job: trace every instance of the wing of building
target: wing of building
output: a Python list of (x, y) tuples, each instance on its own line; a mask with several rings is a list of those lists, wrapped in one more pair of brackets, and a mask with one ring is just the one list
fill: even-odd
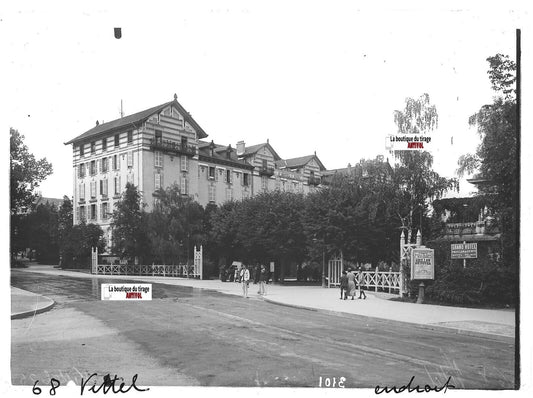
[(247, 146), (244, 141), (239, 141), (234, 147), (204, 140), (208, 135), (177, 100), (176, 94), (174, 100), (110, 122), (99, 124), (64, 144), (73, 147), (74, 224), (84, 221), (99, 224), (104, 230), (109, 243), (111, 237), (109, 230), (114, 204), (119, 201), (128, 181), (138, 187), (149, 211), (152, 207), (158, 191), (174, 184), (179, 184), (181, 194), (190, 196), (204, 206), (210, 203), (220, 204), (229, 200), (242, 200), (264, 192), (277, 189), (294, 192), (307, 193), (316, 189), (320, 183), (325, 167), (315, 154), (298, 158), (282, 160), (269, 142)]

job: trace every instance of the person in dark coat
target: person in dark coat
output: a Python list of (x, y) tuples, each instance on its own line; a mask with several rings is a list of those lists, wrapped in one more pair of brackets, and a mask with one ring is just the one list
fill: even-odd
[(344, 270), (340, 279), (340, 298), (342, 301), (343, 297), (345, 301), (347, 299), (348, 281), (347, 272)]
[(365, 300), (366, 298), (366, 294), (362, 287), (363, 277), (362, 271), (360, 267), (358, 270), (357, 277), (357, 283), (359, 290), (359, 299), (361, 299), (363, 295)]

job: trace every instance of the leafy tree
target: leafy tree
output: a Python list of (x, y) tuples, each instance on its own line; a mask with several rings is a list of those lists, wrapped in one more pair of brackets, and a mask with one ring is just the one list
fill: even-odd
[(193, 250), (193, 245), (204, 243), (204, 216), (202, 206), (188, 196), (181, 195), (179, 186), (175, 184), (166, 189), (158, 191), (158, 199), (152, 212), (146, 215), (147, 225), (147, 232), (151, 243), (154, 260), (163, 264), (184, 262)]
[(20, 134), (16, 129), (10, 128), (10, 184), (11, 214), (15, 214), (24, 209), (29, 209), (35, 200), (37, 195), (34, 191), (44, 179), (52, 173), (52, 165), (44, 158), (37, 160), (24, 143), (24, 136)]
[(54, 204), (47, 203), (43, 204), (39, 204), (32, 213), (27, 216), (28, 230), (28, 246), (36, 251), (36, 258), (39, 263), (48, 263), (57, 264), (59, 259), (59, 247), (58, 224), (58, 210)]
[(59, 251), (61, 258), (61, 266), (64, 262), (68, 262), (72, 260), (73, 254), (71, 250), (72, 248), (69, 244), (70, 237), (72, 232), (73, 224), (73, 205), (71, 200), (66, 196), (63, 197), (63, 202), (59, 209), (58, 214), (58, 227)]
[(24, 213), (29, 211), (37, 196), (34, 191), (45, 178), (52, 173), (52, 165), (47, 162), (45, 158), (37, 160), (24, 143), (24, 136), (20, 134), (17, 130), (10, 128), (10, 206), (11, 220), (10, 224), (11, 246), (11, 252), (13, 259), (17, 252), (27, 247), (27, 236), (24, 235), (27, 230), (24, 221)]
[(469, 122), (471, 126), (476, 126), (480, 136), (481, 142), (474, 154), (467, 154), (460, 157), (458, 173), (462, 175), (478, 172), (483, 182), (478, 187), (481, 195), (485, 196), (490, 205), (498, 214), (502, 230), (503, 248), (504, 259), (510, 263), (516, 263), (516, 256), (518, 224), (518, 169), (518, 131), (517, 104), (514, 90), (516, 65), (508, 56), (498, 54), (487, 59), (489, 66), (488, 74), (493, 88), (497, 94), (492, 104), (485, 105), (476, 113), (470, 117)]
[[(432, 169), (433, 163), (433, 157), (428, 151), (394, 151), (394, 155), (399, 161), (394, 173), (397, 185), (403, 189), (403, 195), (397, 203), (397, 211), (403, 227), (411, 230), (417, 224), (421, 227), (421, 220), (427, 213), (430, 200), (439, 199), (447, 190), (458, 189), (458, 181), (454, 179), (449, 179), (442, 177)], [(438, 114), (435, 106), (431, 104), (429, 94), (423, 94), (419, 99), (407, 98), (404, 111), (394, 111), (394, 120), (400, 134), (408, 134), (417, 135), (430, 133), (438, 127)]]
[(137, 257), (142, 261), (142, 257), (149, 247), (143, 221), (143, 205), (141, 201), (141, 196), (136, 186), (127, 182), (126, 187), (121, 199), (115, 204), (115, 209), (113, 213), (113, 220), (111, 224), (112, 232), (112, 252), (131, 261)]
[(61, 249), (63, 257), (61, 266), (64, 268), (89, 268), (91, 264), (91, 249), (96, 246), (101, 253), (105, 248), (106, 243), (104, 237), (104, 233), (100, 226), (95, 224), (82, 222), (82, 224), (74, 225), (69, 232), (68, 236), (65, 236), (62, 245)]

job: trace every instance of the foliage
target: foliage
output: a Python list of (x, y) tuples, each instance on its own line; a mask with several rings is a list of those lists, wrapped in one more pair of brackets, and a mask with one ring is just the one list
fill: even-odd
[(142, 256), (148, 251), (149, 247), (143, 220), (143, 205), (141, 201), (141, 196), (136, 186), (128, 182), (120, 200), (115, 205), (115, 209), (113, 213), (113, 220), (111, 224), (112, 234), (112, 252), (122, 258), (125, 258), (131, 261), (138, 257), (142, 261)]
[(62, 268), (89, 268), (91, 263), (91, 249), (96, 246), (101, 253), (105, 248), (106, 243), (103, 237), (104, 233), (100, 226), (92, 223), (88, 224), (82, 222), (81, 224), (75, 225), (70, 229), (69, 234), (64, 237), (61, 248), (62, 256)]
[(25, 209), (29, 209), (35, 200), (37, 195), (34, 191), (44, 179), (52, 173), (52, 166), (45, 158), (37, 160), (24, 143), (24, 136), (20, 134), (17, 130), (10, 128), (10, 186), (11, 214), (15, 214)]
[(506, 267), (502, 267), (500, 263), (490, 262), (473, 261), (466, 269), (461, 265), (457, 263), (448, 264), (437, 268), (435, 281), (426, 289), (426, 296), (429, 300), (433, 300), (445, 303), (463, 305), (477, 305), (484, 304), (499, 305), (506, 304), (512, 306), (516, 306), (516, 275)]
[(59, 260), (59, 246), (58, 223), (58, 211), (55, 205), (48, 203), (38, 205), (26, 218), (28, 236), (27, 245), (36, 251), (36, 260), (40, 263), (57, 264)]
[(52, 165), (47, 162), (45, 158), (37, 160), (24, 143), (24, 136), (20, 134), (17, 130), (10, 128), (10, 233), (11, 250), (12, 257), (21, 250), (28, 247), (27, 242), (27, 225), (25, 218), (25, 213), (30, 212), (37, 195), (34, 191), (45, 178), (52, 173)]
[[(427, 213), (430, 200), (441, 198), (445, 192), (452, 189), (458, 189), (458, 181), (454, 179), (449, 179), (442, 177), (432, 169), (433, 163), (433, 156), (427, 151), (394, 151), (395, 156), (399, 161), (394, 174), (397, 186), (402, 188), (403, 192), (398, 203), (397, 211), (404, 227), (411, 229), (415, 227), (415, 221), (420, 228), (420, 221)], [(435, 106), (430, 103), (429, 94), (423, 94), (419, 99), (407, 98), (404, 111), (395, 111), (394, 120), (400, 134), (427, 134), (433, 131), (438, 125), (438, 114)]]
[(181, 263), (189, 261), (188, 257), (193, 251), (193, 246), (202, 244), (204, 240), (203, 207), (188, 196), (181, 195), (179, 185), (173, 185), (164, 190), (158, 191), (158, 199), (152, 212), (145, 215), (146, 231), (151, 244), (153, 257), (151, 261), (164, 264)]
[(498, 54), (487, 59), (490, 65), (488, 74), (493, 88), (499, 96), (495, 97), (492, 104), (485, 105), (475, 114), (471, 116), (469, 121), (472, 126), (476, 126), (481, 140), (475, 154), (465, 154), (459, 160), (458, 174), (462, 175), (478, 171), (483, 182), (478, 185), (480, 195), (485, 197), (491, 208), (497, 213), (502, 229), (503, 251), (505, 260), (512, 265), (516, 262), (518, 223), (518, 198), (519, 192), (518, 165), (518, 129), (517, 106), (514, 89), (516, 65), (508, 56)]

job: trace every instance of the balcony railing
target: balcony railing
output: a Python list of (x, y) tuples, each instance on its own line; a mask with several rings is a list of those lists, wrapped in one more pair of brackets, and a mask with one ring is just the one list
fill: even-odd
[(272, 167), (266, 167), (262, 166), (258, 168), (259, 175), (271, 176), (274, 175), (274, 168)]
[(446, 223), (446, 234), (451, 235), (472, 235), (495, 234), (500, 232), (499, 227), (495, 222), (476, 221), (478, 222), (462, 223)]
[(321, 183), (321, 177), (310, 176), (308, 179), (308, 184), (311, 185), (320, 185)]
[(183, 154), (189, 156), (194, 156), (196, 153), (196, 147), (192, 145), (186, 145), (175, 141), (150, 139), (150, 148), (153, 150), (160, 150), (166, 152), (174, 153), (179, 154)]

